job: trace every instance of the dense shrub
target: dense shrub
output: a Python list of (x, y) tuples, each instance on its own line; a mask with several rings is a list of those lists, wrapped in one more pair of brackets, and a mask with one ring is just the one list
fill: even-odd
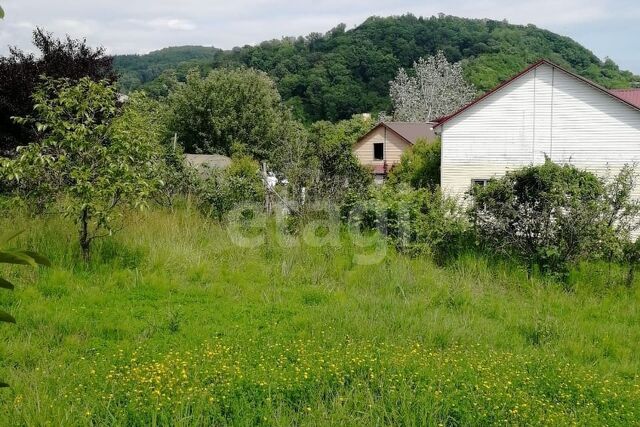
[(559, 165), (547, 160), (543, 165), (527, 167), (507, 173), (504, 177), (490, 181), (486, 187), (474, 187), (471, 192), (473, 197), (470, 214), (479, 241), (492, 251), (516, 258), (527, 264), (529, 272), (536, 266), (546, 272), (565, 272), (568, 265), (582, 259), (609, 256), (620, 241), (629, 239), (636, 208), (630, 198), (630, 182), (632, 175), (626, 167), (612, 183), (607, 183), (593, 174), (569, 165)]
[(404, 152), (400, 162), (390, 170), (388, 183), (393, 184), (402, 182), (410, 184), (414, 188), (428, 188), (433, 189), (437, 187), (440, 183), (441, 143), (439, 139), (433, 142), (429, 142), (424, 139), (419, 139), (412, 148)]
[(324, 121), (315, 123), (307, 130), (299, 129), (295, 136), (278, 144), (271, 155), (271, 164), (277, 172), (288, 180), (288, 196), (300, 205), (302, 191), (305, 187), (306, 202), (324, 202), (341, 203), (347, 192), (351, 190), (360, 193), (364, 193), (373, 180), (370, 171), (361, 165), (351, 149), (358, 139), (372, 128), (374, 124), (371, 120), (364, 119), (360, 115), (353, 118), (334, 123)]
[(231, 164), (225, 169), (211, 169), (204, 172), (204, 176), (197, 190), (200, 208), (205, 212), (221, 220), (225, 214), (242, 203), (258, 203), (264, 201), (264, 185), (259, 172), (259, 164), (250, 157), (243, 155), (238, 155), (233, 157)]
[(468, 224), (463, 212), (455, 201), (444, 196), (440, 190), (414, 189), (405, 184), (395, 186), (385, 186), (371, 189), (368, 197), (359, 198), (352, 192), (341, 208), (342, 220), (366, 229), (378, 229), (388, 237), (401, 251), (411, 254), (425, 254), (433, 256), (435, 260), (440, 262), (463, 251), (468, 240)]

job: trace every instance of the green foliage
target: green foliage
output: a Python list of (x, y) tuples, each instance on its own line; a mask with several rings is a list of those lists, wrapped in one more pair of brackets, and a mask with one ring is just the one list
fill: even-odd
[(526, 167), (516, 171), (509, 172), (502, 178), (491, 180), (486, 187), (476, 187), (472, 189), (473, 202), (470, 212), (479, 238), (486, 247), (496, 252), (515, 257), (526, 263), (530, 270), (536, 265), (544, 271), (565, 273), (568, 265), (582, 259), (606, 256), (611, 250), (607, 244), (628, 236), (628, 232), (621, 236), (614, 224), (620, 220), (628, 221), (625, 212), (611, 203), (612, 199), (621, 206), (627, 205), (631, 193), (623, 191), (615, 197), (608, 197), (609, 192), (606, 184), (592, 173), (567, 165), (558, 165), (548, 160), (543, 165)]
[(42, 205), (55, 201), (62, 196), (66, 202), (64, 213), (75, 220), (79, 230), (79, 239), (83, 255), (87, 260), (91, 242), (96, 238), (113, 233), (122, 207), (143, 208), (160, 183), (155, 171), (160, 151), (159, 144), (162, 128), (156, 122), (156, 114), (146, 114), (144, 96), (134, 96), (119, 116), (116, 105), (116, 91), (113, 86), (103, 82), (97, 83), (84, 77), (76, 85), (67, 80), (47, 80), (34, 95), (36, 117), (17, 118), (20, 123), (33, 125), (42, 136), (38, 141), (20, 149), (18, 158), (5, 162), (3, 170), (5, 178), (20, 182), (21, 196), (35, 200)]
[(264, 184), (260, 175), (260, 164), (247, 155), (237, 155), (232, 158), (231, 164), (226, 169), (211, 169), (204, 172), (205, 175), (198, 187), (197, 194), (201, 210), (206, 214), (214, 216), (221, 221), (225, 214), (243, 203), (260, 203), (264, 201)]
[(418, 254), (431, 256), (439, 263), (460, 255), (468, 243), (469, 226), (464, 214), (455, 201), (444, 196), (440, 190), (414, 189), (405, 184), (387, 185), (371, 189), (365, 198), (348, 200), (341, 208), (341, 216), (349, 222), (368, 229), (379, 229), (399, 249), (410, 254)]
[(310, 157), (318, 166), (318, 179), (309, 186), (309, 192), (311, 197), (317, 200), (339, 200), (347, 189), (359, 192), (363, 191), (371, 184), (372, 180), (370, 171), (363, 167), (353, 153), (352, 148), (360, 137), (369, 131), (374, 126), (370, 120), (355, 116), (349, 120), (345, 120), (335, 123), (323, 121), (314, 123), (309, 129), (309, 141), (312, 152)]
[(37, 137), (35, 130), (20, 126), (13, 121), (12, 117), (32, 114), (34, 107), (33, 93), (39, 85), (43, 75), (52, 78), (66, 78), (76, 81), (83, 77), (88, 77), (95, 81), (106, 80), (115, 81), (117, 75), (112, 68), (112, 56), (106, 56), (103, 48), (94, 49), (86, 44), (86, 40), (69, 38), (58, 39), (41, 28), (36, 28), (33, 32), (34, 53), (27, 53), (17, 48), (11, 48), (8, 55), (0, 58), (0, 154), (13, 156), (18, 146), (26, 145)]
[(314, 202), (340, 202), (347, 191), (363, 192), (372, 182), (371, 172), (361, 165), (353, 153), (352, 148), (358, 139), (373, 127), (374, 122), (359, 115), (352, 118), (335, 123), (325, 121), (313, 123), (307, 130), (297, 126), (288, 139), (276, 147), (271, 156), (272, 167), (289, 181), (289, 196), (299, 203), (302, 187), (306, 189), (307, 201)]
[(430, 142), (420, 138), (409, 150), (404, 152), (399, 163), (392, 168), (388, 177), (388, 183), (392, 185), (399, 183), (406, 183), (410, 185), (414, 188), (424, 188), (435, 189), (440, 183), (441, 144), (440, 139)]
[[(0, 264), (9, 264), (26, 265), (34, 267), (40, 265), (51, 266), (50, 262), (44, 257), (34, 252), (22, 250), (6, 248), (6, 244), (21, 233), (15, 233), (4, 237), (0, 240), (0, 244), (2, 244), (2, 249), (0, 249)], [(0, 310), (0, 322), (16, 323), (15, 318), (3, 310)], [(6, 279), (0, 278), (0, 288), (10, 290), (14, 290), (15, 286)], [(0, 388), (8, 387), (8, 384), (0, 380)]]
[(288, 113), (281, 102), (280, 96), (272, 80), (264, 73), (249, 69), (224, 69), (213, 71), (203, 78), (198, 71), (194, 71), (189, 74), (185, 83), (177, 87), (167, 100), (171, 109), (169, 129), (178, 134), (178, 139), (187, 153), (201, 153), (230, 155), (234, 144), (244, 144), (248, 153), (259, 159), (267, 158), (274, 147), (287, 137), (288, 130), (292, 124)]
[(167, 95), (167, 90), (158, 86), (156, 80), (164, 80), (170, 74), (174, 74), (183, 80), (190, 69), (197, 68), (206, 69), (206, 64), (210, 64), (215, 56), (220, 50), (213, 47), (191, 46), (181, 46), (165, 48), (142, 55), (118, 55), (114, 57), (114, 65), (120, 72), (118, 83), (120, 89), (125, 92), (129, 92), (141, 88), (156, 95)]
[[(264, 71), (277, 82), (279, 92), (298, 118), (307, 122), (346, 119), (360, 112), (390, 111), (389, 84), (400, 67), (409, 68), (418, 58), (433, 55), (442, 50), (450, 62), (462, 60), (467, 80), (481, 91), (487, 91), (540, 58), (547, 58), (609, 88), (629, 87), (631, 83), (640, 81), (640, 77), (619, 69), (612, 61), (602, 61), (590, 51), (571, 39), (533, 26), (512, 25), (504, 21), (459, 18), (450, 16), (417, 17), (409, 14), (395, 17), (371, 17), (356, 28), (346, 31), (344, 26), (339, 26), (324, 34), (313, 33), (303, 37), (266, 41), (254, 46), (245, 46), (226, 51), (204, 48), (203, 58), (198, 58), (199, 52), (186, 59), (183, 54), (194, 49), (189, 46), (138, 57), (116, 57), (116, 67), (127, 77), (133, 72), (141, 82), (148, 76), (160, 75), (160, 69), (175, 68), (180, 80), (184, 74), (184, 63), (193, 66), (192, 57), (203, 70), (209, 67), (245, 66)], [(136, 83), (128, 81), (127, 86), (135, 89)]]

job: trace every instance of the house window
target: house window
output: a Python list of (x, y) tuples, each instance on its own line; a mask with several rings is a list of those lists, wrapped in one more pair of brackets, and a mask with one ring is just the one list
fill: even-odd
[(382, 143), (374, 143), (373, 146), (374, 156), (374, 160), (384, 160), (384, 144)]
[(489, 181), (489, 179), (472, 179), (472, 187), (485, 187)]

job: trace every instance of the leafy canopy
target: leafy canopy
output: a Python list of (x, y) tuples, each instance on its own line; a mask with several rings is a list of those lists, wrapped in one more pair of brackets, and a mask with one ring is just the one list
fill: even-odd
[(115, 81), (116, 75), (112, 67), (112, 57), (106, 56), (102, 48), (93, 49), (87, 45), (85, 40), (78, 40), (67, 37), (63, 40), (54, 38), (52, 34), (38, 28), (33, 33), (33, 43), (39, 55), (24, 52), (16, 48), (11, 48), (9, 56), (0, 58), (0, 153), (14, 153), (17, 146), (25, 145), (33, 140), (36, 136), (34, 128), (19, 126), (10, 117), (30, 115), (33, 111), (34, 101), (31, 96), (40, 83), (42, 75), (54, 78), (68, 78), (75, 81), (85, 76), (95, 81), (104, 79)]
[(185, 152), (230, 155), (234, 145), (241, 144), (245, 146), (246, 152), (259, 159), (267, 158), (273, 148), (285, 138), (291, 125), (291, 118), (281, 102), (280, 96), (273, 81), (263, 72), (249, 69), (225, 69), (213, 71), (203, 78), (197, 70), (190, 73), (185, 83), (180, 85), (169, 97), (167, 101), (171, 107), (169, 127), (172, 131), (177, 132), (179, 142), (183, 145)]
[(155, 175), (156, 164), (160, 151), (159, 146), (160, 130), (147, 115), (141, 113), (140, 105), (145, 103), (144, 98), (136, 95), (120, 114), (116, 106), (116, 88), (106, 82), (95, 82), (88, 78), (82, 78), (76, 83), (66, 79), (48, 80), (34, 93), (35, 116), (16, 119), (20, 123), (34, 126), (41, 137), (36, 142), (20, 148), (16, 159), (5, 161), (3, 169), (5, 176), (19, 182), (23, 197), (30, 199), (36, 198), (43, 206), (59, 198), (66, 199), (65, 214), (73, 218), (79, 226), (80, 244), (86, 259), (89, 255), (89, 246), (93, 239), (113, 233), (122, 207), (142, 208), (160, 182)]
[(404, 152), (399, 163), (392, 168), (389, 174), (388, 183), (392, 185), (400, 183), (406, 183), (415, 188), (424, 188), (435, 189), (440, 183), (441, 145), (440, 139), (430, 142), (425, 139), (419, 139), (410, 149)]

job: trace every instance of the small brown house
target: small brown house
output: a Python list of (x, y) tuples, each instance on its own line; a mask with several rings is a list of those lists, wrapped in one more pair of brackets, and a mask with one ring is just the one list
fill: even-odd
[(377, 182), (381, 182), (392, 167), (399, 162), (403, 153), (420, 139), (425, 139), (432, 142), (436, 137), (433, 129), (434, 123), (414, 122), (381, 122), (365, 135), (360, 138), (353, 148), (354, 153), (362, 165), (367, 166), (371, 168)]

